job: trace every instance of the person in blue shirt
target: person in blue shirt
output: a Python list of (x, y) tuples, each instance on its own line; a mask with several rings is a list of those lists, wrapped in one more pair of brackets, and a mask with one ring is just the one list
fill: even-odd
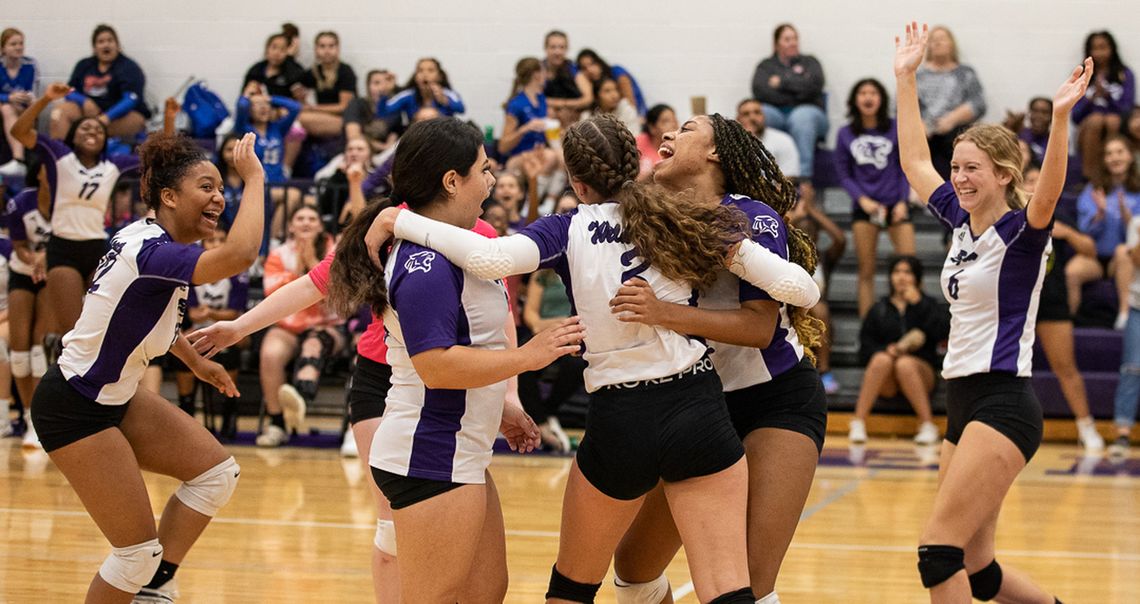
[(546, 141), (545, 134), (547, 111), (547, 100), (543, 90), (545, 83), (545, 71), (538, 59), (531, 57), (520, 59), (515, 68), (515, 77), (512, 87), (512, 95), (504, 105), (505, 114), (503, 131), (498, 143), (498, 153), (509, 158), (543, 145)]
[(391, 96), (381, 96), (376, 107), (376, 115), (382, 118), (401, 116), (404, 123), (410, 124), (415, 113), (423, 107), (434, 107), (442, 116), (452, 116), (465, 113), (465, 106), (460, 96), (452, 89), (447, 75), (437, 59), (428, 57), (418, 60), (414, 73), (400, 91)]
[(639, 115), (644, 118), (648, 110), (642, 91), (638, 83), (631, 73), (622, 66), (609, 64), (594, 51), (588, 48), (580, 51), (577, 56), (577, 66), (580, 73), (584, 73), (589, 80), (595, 84), (603, 79), (610, 78), (617, 82), (623, 98), (629, 101), (637, 110)]
[(93, 55), (77, 62), (67, 83), (74, 90), (53, 114), (50, 131), (52, 138), (63, 139), (73, 123), (83, 117), (95, 117), (106, 126), (109, 136), (124, 138), (134, 136), (143, 130), (151, 113), (144, 101), (145, 76), (138, 64), (122, 53), (117, 33), (110, 25), (99, 24), (92, 34)]
[(252, 131), (256, 136), (255, 150), (264, 167), (266, 184), (271, 187), (267, 201), (284, 210), (275, 212), (272, 220), (271, 233), (283, 233), (284, 216), (291, 212), (301, 198), (301, 191), (295, 188), (282, 186), (288, 179), (288, 167), (285, 158), (286, 138), (301, 109), (301, 104), (289, 98), (259, 94), (252, 94), (238, 99), (235, 115), (234, 132), (239, 135)]
[(11, 155), (10, 161), (0, 166), (0, 176), (18, 176), (24, 172), (24, 146), (10, 134), (10, 129), (20, 114), (33, 102), (39, 82), (39, 71), (35, 60), (24, 55), (24, 35), (19, 29), (7, 28), (0, 32), (0, 90), (0, 113)]

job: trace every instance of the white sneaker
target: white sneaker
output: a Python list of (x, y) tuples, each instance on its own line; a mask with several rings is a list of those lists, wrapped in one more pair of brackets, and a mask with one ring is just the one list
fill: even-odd
[(26, 168), (25, 164), (15, 159), (13, 159), (8, 162), (0, 166), (0, 176), (13, 177), (22, 177), (26, 175)]
[(539, 426), (542, 442), (558, 452), (563, 453), (568, 453), (572, 450), (568, 436), (562, 428), (558, 419), (554, 416), (550, 416), (547, 421)]
[(914, 443), (920, 445), (933, 445), (938, 443), (940, 439), (939, 431), (936, 425), (931, 422), (924, 422), (921, 426), (918, 432), (914, 438)]
[(340, 449), (340, 452), (343, 457), (355, 458), (359, 456), (357, 446), (351, 426), (345, 432), (344, 440)]
[(132, 601), (132, 604), (168, 604), (174, 602), (179, 595), (177, 583), (177, 578), (173, 578), (158, 588), (148, 588), (144, 587), (137, 593)]
[(33, 426), (30, 416), (26, 415), (25, 418), (26, 426), (26, 430), (23, 437), (22, 446), (24, 449), (37, 450), (42, 450), (43, 448)]
[(286, 443), (289, 437), (286, 431), (275, 425), (269, 423), (261, 434), (257, 436), (255, 442), (257, 446), (264, 447), (278, 447)]
[(858, 443), (862, 443), (867, 441), (867, 434), (864, 421), (859, 419), (852, 419), (849, 426), (849, 433), (848, 437), (851, 442)]
[(307, 408), (306, 402), (302, 395), (290, 384), (284, 384), (279, 387), (278, 394), (279, 401), (284, 415), (285, 425), (287, 433), (301, 432), (305, 419)]
[(1076, 420), (1078, 431), (1078, 439), (1088, 453), (1098, 453), (1103, 451), (1105, 447), (1105, 443), (1102, 437), (1097, 430), (1094, 420), (1090, 416)]

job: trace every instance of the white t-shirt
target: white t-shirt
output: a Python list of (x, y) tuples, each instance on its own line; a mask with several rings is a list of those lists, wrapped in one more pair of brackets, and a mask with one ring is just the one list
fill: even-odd
[(789, 134), (771, 127), (766, 127), (761, 138), (763, 144), (773, 156), (781, 172), (789, 178), (795, 178), (800, 176), (800, 159), (794, 140)]

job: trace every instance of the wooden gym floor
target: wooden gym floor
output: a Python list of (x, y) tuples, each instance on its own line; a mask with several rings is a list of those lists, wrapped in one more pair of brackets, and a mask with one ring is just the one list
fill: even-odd
[[(375, 523), (366, 481), (371, 479), (358, 460), (342, 459), (336, 450), (232, 448), (243, 469), (239, 490), (192, 551), (179, 572), (181, 603), (273, 602), (277, 603), (372, 602), (368, 559)], [(915, 543), (934, 496), (937, 452), (917, 449), (904, 440), (873, 440), (864, 447), (850, 448), (844, 438), (830, 435), (798, 532), (784, 563), (778, 587), (784, 603), (910, 603), (926, 601), (916, 570)], [(1140, 457), (1114, 464), (1102, 458), (1082, 458), (1075, 445), (1046, 444), (1010, 491), (999, 525), (998, 560), (1022, 568), (1067, 603), (1140, 603)], [(0, 440), (0, 603), (78, 602), (109, 548), (66, 482), (44, 455), (22, 452), (18, 438)], [(540, 602), (557, 549), (560, 505), (569, 457), (498, 455), (491, 465), (504, 505), (511, 584), (507, 602)], [(682, 554), (667, 572), (679, 602), (695, 602)], [(158, 511), (177, 485), (172, 479), (147, 475), (154, 508)], [(614, 601), (608, 579), (597, 601)]]

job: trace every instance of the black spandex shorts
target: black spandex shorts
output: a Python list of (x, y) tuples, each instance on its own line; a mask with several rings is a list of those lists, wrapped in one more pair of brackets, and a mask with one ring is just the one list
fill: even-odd
[(403, 476), (373, 467), (370, 467), (374, 481), (388, 500), (393, 510), (405, 508), (465, 485), (459, 483)]
[(108, 250), (108, 242), (104, 239), (74, 241), (52, 236), (48, 241), (46, 249), (46, 258), (48, 270), (60, 266), (69, 266), (76, 269), (84, 278), (91, 278), (101, 259)]
[(107, 429), (119, 426), (126, 414), (129, 402), (121, 405), (107, 405), (101, 404), (80, 394), (66, 381), (58, 365), (51, 365), (35, 390), (31, 407), (31, 416), (36, 432), (45, 451), (50, 452)]
[(661, 480), (672, 482), (713, 474), (731, 466), (743, 456), (744, 449), (728, 414), (721, 383), (709, 358), (705, 357), (692, 367), (674, 376), (625, 388), (605, 387), (592, 394), (583, 438), (577, 453), (577, 464), (587, 480), (605, 495), (619, 500), (632, 500), (650, 491)]
[(948, 424), (945, 439), (956, 446), (968, 422), (979, 421), (996, 430), (1008, 438), (1019, 448), (1027, 463), (1033, 456), (1041, 443), (1043, 430), (1043, 411), (1028, 378), (1018, 377), (1014, 374), (993, 372), (962, 377), (947, 380), (947, 414)]
[[(852, 222), (856, 222), (860, 221), (867, 222), (872, 222), (871, 218), (858, 203), (853, 203), (852, 214)], [(910, 210), (908, 207), (907, 217), (903, 220), (897, 222), (893, 222), (893, 205), (887, 208), (884, 227), (894, 226), (896, 224), (903, 224), (911, 222), (910, 215)], [(907, 203), (901, 200), (899, 203)]]
[(386, 397), (391, 386), (392, 369), (389, 365), (371, 360), (358, 354), (356, 360), (356, 366), (351, 378), (351, 385), (347, 396), (348, 400), (348, 410), (350, 423), (354, 424), (366, 420), (382, 417), (386, 407)]
[(33, 294), (38, 294), (46, 285), (46, 280), (36, 284), (31, 277), (14, 271), (9, 268), (9, 278), (8, 283), (9, 291), (18, 290), (23, 290), (31, 292)]
[(1067, 288), (1063, 272), (1063, 266), (1058, 261), (1044, 277), (1038, 304), (1037, 322), (1071, 322), (1072, 318), (1069, 311)]
[(827, 422), (827, 399), (819, 375), (811, 361), (804, 357), (797, 366), (767, 382), (725, 393), (728, 410), (737, 433), (742, 440), (751, 432), (760, 428), (779, 428), (803, 434), (814, 442), (818, 451), (822, 452)]

